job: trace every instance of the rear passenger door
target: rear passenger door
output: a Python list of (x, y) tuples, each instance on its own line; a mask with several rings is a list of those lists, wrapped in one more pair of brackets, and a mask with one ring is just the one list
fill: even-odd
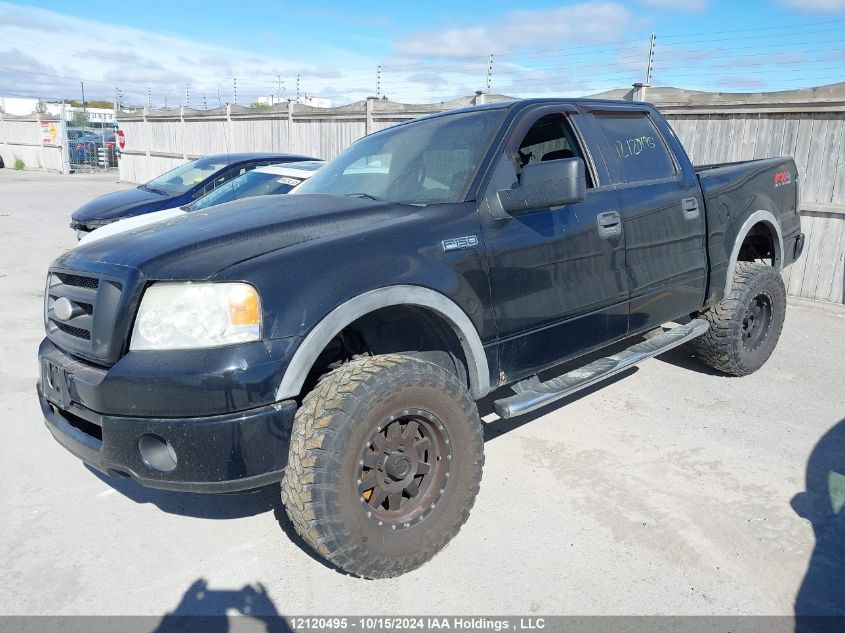
[(707, 267), (705, 236), (704, 206), (697, 178), (688, 161), (678, 162), (670, 146), (678, 143), (667, 128), (664, 136), (647, 106), (638, 112), (629, 106), (617, 109), (606, 106), (591, 111), (597, 137), (604, 139), (610, 176), (619, 194), (625, 240), (626, 273), (630, 295), (629, 333), (646, 330), (689, 313), (703, 305)]

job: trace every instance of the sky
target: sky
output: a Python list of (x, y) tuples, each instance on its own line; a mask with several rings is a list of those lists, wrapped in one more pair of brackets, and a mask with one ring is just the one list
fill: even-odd
[(80, 99), (83, 81), (86, 99), (113, 99), (117, 89), (128, 106), (215, 108), (228, 102), (248, 105), (259, 96), (290, 98), (306, 95), (329, 98), (335, 106), (376, 95), (411, 104), (441, 101), (483, 90), (515, 96), (583, 96), (646, 81), (651, 33), (655, 39), (650, 85), (725, 92), (755, 92), (815, 86), (845, 81), (845, 0), (577, 0), (573, 2), (476, 0), (461, 2), (278, 2), (266, 1), (210, 2), (146, 0), (142, 3), (88, 0), (81, 2), (0, 3), (0, 95), (37, 97), (47, 100)]

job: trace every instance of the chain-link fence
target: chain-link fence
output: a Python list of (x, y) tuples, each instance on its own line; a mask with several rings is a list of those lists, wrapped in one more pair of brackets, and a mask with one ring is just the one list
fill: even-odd
[(97, 171), (113, 169), (117, 168), (119, 151), (116, 127), (113, 123), (91, 121), (85, 110), (73, 112), (65, 124), (67, 147), (67, 161), (71, 172), (85, 171)]

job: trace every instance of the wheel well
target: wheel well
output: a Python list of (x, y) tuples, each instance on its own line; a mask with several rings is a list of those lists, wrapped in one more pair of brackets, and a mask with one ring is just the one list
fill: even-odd
[(303, 394), (311, 390), (321, 376), (343, 363), (357, 356), (399, 353), (411, 356), (437, 364), (455, 374), (462, 383), (469, 386), (468, 367), (467, 360), (460, 341), (451, 325), (439, 314), (427, 308), (411, 305), (394, 305), (375, 310), (357, 319), (345, 327), (323, 348), (310, 370), (303, 386)]
[(758, 222), (751, 229), (745, 237), (739, 251), (737, 261), (764, 261), (774, 266), (776, 257), (775, 236), (771, 227), (767, 222)]

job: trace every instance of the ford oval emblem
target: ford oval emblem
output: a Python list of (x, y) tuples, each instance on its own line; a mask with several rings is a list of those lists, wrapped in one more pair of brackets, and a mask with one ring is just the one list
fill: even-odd
[(53, 307), (53, 312), (57, 318), (63, 321), (69, 320), (74, 315), (74, 306), (66, 297), (62, 297), (57, 299)]

